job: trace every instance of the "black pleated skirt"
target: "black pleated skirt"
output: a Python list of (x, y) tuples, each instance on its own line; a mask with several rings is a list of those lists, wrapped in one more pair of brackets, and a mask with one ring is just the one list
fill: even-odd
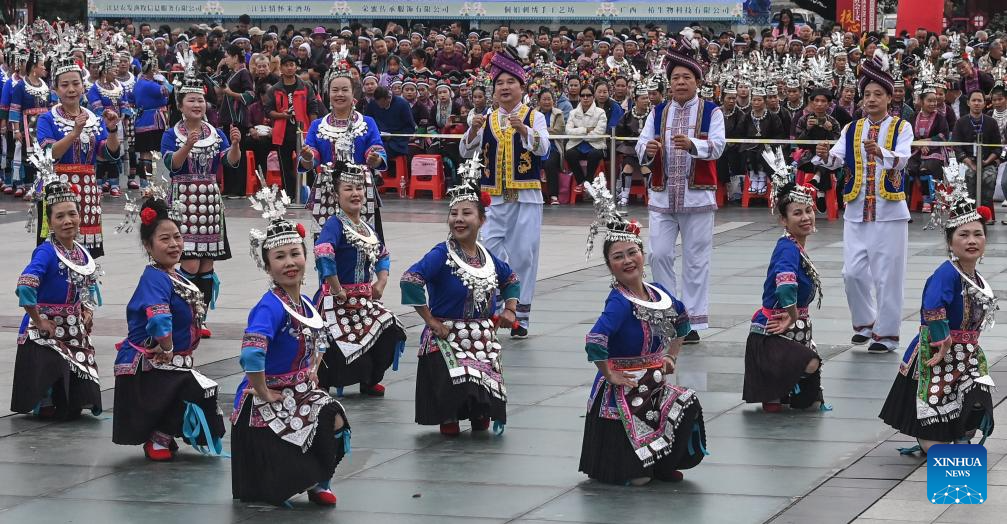
[(438, 425), (447, 421), (472, 420), (489, 418), (502, 424), (506, 424), (506, 402), (494, 396), (484, 388), (474, 383), (466, 382), (458, 384), (453, 383), (443, 358), (439, 353), (435, 352), (419, 357), (418, 362), (415, 401), (415, 421), (421, 425)]
[(962, 412), (958, 418), (944, 422), (938, 421), (922, 426), (916, 416), (916, 404), (918, 381), (913, 378), (916, 366), (915, 361), (907, 375), (897, 374), (879, 416), (885, 423), (903, 434), (920, 439), (944, 442), (951, 442), (978, 428), (984, 416), (988, 415), (991, 425), (989, 429), (991, 435), (993, 431), (993, 405), (991, 394), (976, 386), (965, 395)]
[(358, 384), (370, 386), (376, 385), (382, 381), (385, 373), (393, 364), (396, 349), (399, 343), (406, 339), (406, 335), (402, 328), (397, 325), (393, 324), (386, 327), (370, 349), (351, 363), (347, 365), (345, 357), (338, 347), (333, 346), (325, 353), (323, 363), (318, 372), (319, 387), (324, 390), (333, 387), (342, 387)]
[[(181, 438), (183, 419), (187, 402), (194, 403), (202, 409), (212, 435), (217, 438), (222, 438), (226, 430), (222, 414), (217, 404), (216, 395), (206, 399), (203, 389), (193, 375), (187, 372), (153, 369), (146, 371), (140, 369), (133, 375), (118, 375), (115, 379), (112, 440), (117, 445), (137, 445), (145, 443), (155, 431)], [(206, 445), (206, 436), (201, 434), (198, 444)]]
[(703, 460), (706, 443), (705, 426), (700, 403), (698, 398), (685, 410), (678, 426), (674, 432), (675, 438), (670, 452), (650, 466), (645, 467), (634, 451), (621, 420), (602, 419), (599, 415), (603, 395), (599, 394), (586, 417), (579, 470), (595, 480), (606, 483), (624, 485), (632, 479), (646, 477), (670, 480), (673, 471), (693, 468)]
[(159, 151), (164, 130), (158, 129), (135, 134), (134, 150), (139, 153), (145, 153)]
[(102, 410), (100, 384), (94, 381), (78, 377), (71, 369), (71, 365), (55, 350), (26, 339), (17, 349), (15, 361), (11, 401), (11, 411), (19, 413), (31, 413), (44, 398), (51, 397), (56, 413), (56, 419), (71, 419), (79, 417), (83, 409), (88, 408), (95, 415), (100, 414)]
[(252, 402), (248, 399), (244, 404), (236, 423), (232, 428), (231, 446), (232, 460), (232, 497), (245, 502), (264, 502), (279, 506), (291, 497), (331, 478), (336, 468), (344, 456), (344, 437), (336, 437), (334, 428), (335, 416), (340, 414), (344, 419), (346, 428), (350, 428), (340, 404), (334, 402), (326, 405), (319, 411), (318, 426), (311, 445), (307, 452), (302, 452), (300, 447), (282, 440), (268, 427), (249, 427)]
[[(785, 337), (750, 333), (746, 345), (743, 401), (751, 403), (769, 402), (778, 400), (797, 408), (804, 408), (822, 399), (820, 383), (820, 368), (815, 374), (805, 377), (805, 371), (810, 361), (821, 358), (817, 353), (803, 344)], [(795, 393), (795, 385), (799, 385), (800, 389)]]

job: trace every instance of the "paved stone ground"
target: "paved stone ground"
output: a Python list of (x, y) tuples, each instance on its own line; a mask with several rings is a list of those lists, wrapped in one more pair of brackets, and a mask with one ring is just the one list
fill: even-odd
[[(400, 370), (387, 376), (388, 395), (382, 399), (365, 399), (350, 391), (344, 400), (353, 428), (353, 453), (336, 472), (337, 510), (322, 510), (299, 497), (292, 512), (231, 501), (229, 461), (202, 457), (187, 448), (173, 464), (149, 464), (139, 448), (111, 444), (113, 344), (125, 336), (124, 308), (145, 262), (136, 235), (107, 235), (103, 306), (97, 315), (95, 336), (106, 392), (106, 413), (67, 424), (48, 424), (21, 415), (0, 416), (0, 522), (260, 522), (477, 523), (620, 522), (624, 519), (713, 523), (776, 522), (845, 522), (856, 519), (992, 522), (1007, 508), (991, 503), (976, 507), (931, 506), (925, 500), (921, 459), (899, 456), (894, 449), (905, 441), (876, 418), (897, 369), (898, 354), (872, 355), (849, 345), (850, 323), (841, 281), (841, 223), (821, 221), (809, 249), (824, 278), (826, 297), (821, 310), (814, 312), (815, 336), (825, 360), (823, 385), (834, 412), (766, 414), (740, 401), (747, 322), (758, 303), (766, 265), (780, 227), (765, 209), (729, 208), (718, 213), (711, 287), (711, 327), (701, 344), (684, 348), (677, 380), (700, 391), (712, 454), (679, 484), (658, 483), (634, 489), (595, 484), (577, 471), (586, 399), (594, 371), (583, 353), (583, 338), (603, 306), (609, 280), (599, 255), (587, 262), (583, 255), (586, 226), (593, 218), (589, 206), (546, 208), (541, 265), (530, 339), (506, 343), (506, 379), (510, 393), (508, 429), (502, 437), (464, 432), (458, 439), (443, 439), (434, 428), (413, 424), (414, 351), (421, 321), (410, 309), (398, 306), (398, 287), (391, 284), (386, 301), (409, 327), (409, 349)], [(221, 383), (223, 409), (228, 413), (240, 372), (237, 357), (247, 311), (265, 289), (265, 279), (246, 255), (246, 233), (260, 222), (242, 202), (232, 200), (227, 221), (234, 258), (218, 266), (224, 288), (209, 322), (215, 336), (200, 345), (200, 370)], [(385, 225), (395, 278), (446, 234), (444, 203), (391, 200), (386, 203)], [(918, 328), (919, 299), (925, 279), (944, 258), (943, 241), (935, 232), (924, 232), (920, 216), (912, 229), (902, 337), (907, 343)], [(34, 247), (23, 230), (24, 206), (4, 197), (0, 227), (5, 243), (0, 281), (12, 286)], [(20, 311), (11, 293), (0, 315), (0, 331), (7, 342), (0, 349), (0, 406), (8, 405)], [(1007, 289), (1007, 233), (994, 226), (982, 271), (998, 289)], [(1007, 440), (989, 440), (991, 500), (1007, 490)], [(1003, 364), (1007, 329), (999, 326), (982, 338), (997, 379), (1007, 384), (1007, 365)], [(122, 207), (110, 202), (105, 228), (110, 233)], [(630, 211), (645, 222), (646, 214), (638, 205)]]

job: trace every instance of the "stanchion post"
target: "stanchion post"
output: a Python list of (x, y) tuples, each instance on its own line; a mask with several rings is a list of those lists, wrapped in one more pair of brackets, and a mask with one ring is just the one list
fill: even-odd
[(617, 190), (616, 185), (616, 137), (615, 130), (614, 127), (610, 133), (610, 142), (609, 161), (608, 165), (609, 169), (609, 185), (613, 194), (616, 194)]
[[(982, 200), (981, 196), (982, 188), (983, 162), (982, 144), (981, 142), (976, 144), (974, 151), (976, 152), (976, 190), (975, 194), (976, 206), (982, 205)], [(979, 138), (981, 141), (981, 135)]]

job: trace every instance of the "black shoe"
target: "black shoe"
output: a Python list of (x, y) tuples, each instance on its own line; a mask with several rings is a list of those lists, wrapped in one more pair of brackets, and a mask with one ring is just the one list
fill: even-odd
[(870, 353), (886, 353), (892, 351), (885, 345), (878, 342), (874, 342), (868, 347), (867, 351)]
[(526, 339), (528, 336), (528, 330), (524, 327), (520, 325), (515, 325), (517, 326), (512, 327), (510, 335), (511, 339)]
[(700, 337), (696, 330), (691, 330), (684, 339), (683, 344), (696, 344), (700, 342)]
[(855, 345), (863, 345), (872, 338), (859, 334), (855, 334), (851, 339), (851, 343)]

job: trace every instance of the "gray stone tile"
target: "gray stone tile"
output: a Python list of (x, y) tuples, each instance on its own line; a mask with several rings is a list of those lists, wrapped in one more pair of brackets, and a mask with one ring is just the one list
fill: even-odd
[(375, 509), (374, 494), (380, 494), (381, 500), (380, 507), (383, 512), (410, 515), (430, 515), (511, 519), (524, 514), (562, 493), (564, 488), (482, 485), (460, 482), (398, 481), (354, 478), (333, 483), (333, 488), (339, 498), (339, 509), (360, 512), (368, 512)]
[(64, 524), (70, 522), (102, 522), (158, 524), (170, 524), (182, 522), (201, 522), (234, 523), (242, 521), (255, 513), (256, 510), (229, 504), (203, 505), (184, 503), (131, 502), (127, 501), (99, 500), (71, 500), (59, 498), (42, 498), (32, 500), (0, 513), (0, 523)]
[(793, 497), (805, 495), (809, 488), (828, 476), (832, 470), (825, 468), (769, 466), (757, 467), (742, 465), (714, 463), (706, 459), (696, 468), (683, 471), (685, 478), (682, 482), (667, 486), (662, 483), (653, 483), (641, 488), (664, 492), (670, 487), (677, 493), (720, 494), (729, 497), (736, 495), (752, 495), (778, 497)]
[(894, 433), (878, 420), (862, 419), (844, 419), (827, 416), (804, 416), (813, 414), (796, 411), (791, 411), (775, 414), (764, 413), (760, 411), (747, 410), (739, 412), (730, 412), (720, 416), (707, 423), (708, 434), (728, 437), (767, 438), (874, 443)]
[(507, 520), (464, 517), (409, 515), (375, 512), (368, 512), (348, 511), (343, 509), (342, 498), (336, 508), (321, 508), (307, 503), (298, 505), (292, 510), (280, 509), (257, 512), (250, 518), (241, 522), (246, 523), (279, 524), (302, 524), (306, 521), (310, 522), (344, 524), (465, 524), (504, 524)]
[(1007, 514), (1007, 505), (999, 501), (992, 500), (983, 504), (955, 505), (951, 505), (942, 513), (937, 518), (938, 522), (949, 523), (959, 523), (1002, 522), (1005, 514)]
[(115, 473), (114, 469), (108, 467), (34, 464), (0, 463), (0, 495), (29, 496), (37, 496), (61, 490)]
[[(652, 490), (637, 490), (630, 488), (604, 486), (592, 483), (589, 488), (571, 491), (528, 514), (526, 518), (565, 522), (607, 523), (624, 522), (629, 507), (634, 515), (674, 515), (675, 522), (701, 522), (705, 524), (733, 524), (761, 522), (790, 503), (791, 499), (786, 497), (754, 496), (735, 495), (727, 499), (723, 495), (680, 493), (673, 493), (675, 484), (663, 484), (665, 496), (661, 496)], [(618, 500), (619, 504), (613, 504), (611, 500)], [(668, 505), (673, 501), (673, 509)]]
[[(703, 463), (755, 465), (753, 466), (781, 466), (823, 468), (835, 467), (845, 461), (850, 463), (864, 451), (864, 444), (852, 442), (830, 442), (826, 443), (814, 441), (761, 438), (735, 438), (720, 436), (707, 425), (707, 447), (710, 455), (705, 458)], [(821, 453), (823, 446), (829, 446), (830, 454)]]
[(535, 429), (520, 428), (508, 425), (504, 434), (500, 436), (493, 435), (492, 432), (467, 432), (454, 439), (446, 439), (428, 449), (435, 451), (445, 451), (465, 453), (547, 456), (580, 458), (583, 433), (581, 428), (569, 430)]
[(849, 478), (886, 479), (903, 480), (916, 470), (918, 464), (906, 462), (896, 457), (886, 456), (865, 456), (839, 473), (838, 476)]
[(508, 414), (507, 426), (515, 428), (549, 429), (564, 430), (583, 429), (587, 409), (580, 407), (530, 406), (514, 414)]
[(864, 512), (861, 516), (866, 519), (895, 520), (901, 520), (915, 522), (934, 522), (950, 505), (930, 504), (925, 501), (913, 501), (890, 499), (885, 498), (880, 500)]
[(476, 453), (447, 453), (425, 450), (407, 454), (361, 472), (356, 478), (391, 480), (426, 480), (432, 482), (444, 482), (461, 480), (481, 484), (494, 484), (514, 486), (547, 486), (558, 487), (571, 486), (587, 478), (577, 471), (578, 459), (571, 457), (508, 455), (503, 461), (499, 455)]

